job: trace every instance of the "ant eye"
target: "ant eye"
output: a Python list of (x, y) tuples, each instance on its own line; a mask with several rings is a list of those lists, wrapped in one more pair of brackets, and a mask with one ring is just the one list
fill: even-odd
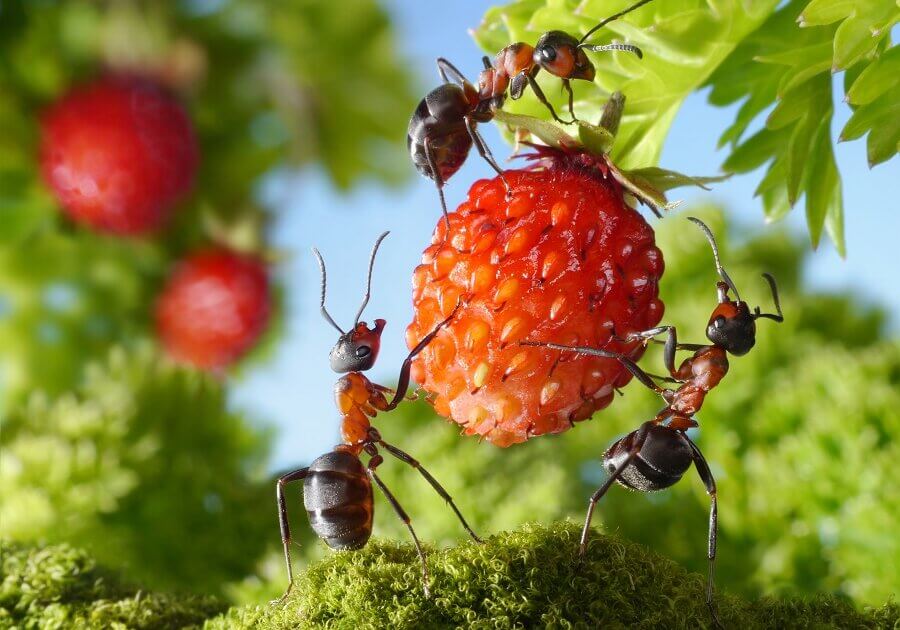
[(366, 357), (370, 354), (371, 350), (368, 346), (360, 346), (356, 348), (355, 353), (356, 357), (361, 359)]
[(541, 57), (544, 61), (551, 62), (556, 58), (556, 52), (554, 48), (550, 47), (545, 47), (540, 50)]
[(716, 328), (720, 328), (724, 327), (726, 321), (724, 317), (723, 316), (719, 316), (717, 317), (716, 317), (713, 323)]

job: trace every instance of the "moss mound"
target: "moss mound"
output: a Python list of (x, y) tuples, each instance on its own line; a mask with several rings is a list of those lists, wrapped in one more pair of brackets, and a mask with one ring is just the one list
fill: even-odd
[[(295, 585), (294, 593), (285, 605), (236, 608), (207, 623), (206, 630), (245, 628), (272, 629), (307, 627), (376, 628), (519, 628), (523, 627), (634, 628), (701, 628), (713, 626), (704, 601), (704, 579), (634, 543), (595, 534), (586, 563), (577, 571), (574, 561), (580, 529), (573, 523), (560, 523), (550, 527), (531, 525), (492, 537), (485, 546), (467, 542), (455, 548), (433, 552), (429, 557), (433, 599), (424, 599), (419, 580), (419, 567), (412, 547), (374, 540), (363, 551), (333, 554), (306, 570)], [(727, 628), (891, 628), (900, 626), (900, 607), (890, 604), (876, 610), (856, 611), (849, 602), (825, 595), (809, 600), (762, 600), (751, 602), (720, 594), (717, 598), (721, 620)]]
[[(533, 525), (494, 536), (484, 546), (467, 542), (455, 548), (432, 552), (429, 559), (434, 597), (428, 601), (422, 596), (417, 559), (411, 546), (373, 540), (363, 551), (333, 554), (308, 569), (299, 578), (292, 596), (284, 606), (227, 607), (213, 598), (144, 592), (126, 584), (115, 574), (100, 567), (85, 553), (65, 545), (32, 548), (10, 543), (1, 544), (0, 628), (111, 628), (160, 629), (202, 627), (208, 630), (299, 628), (511, 628), (534, 627), (573, 628), (709, 628), (712, 624), (704, 603), (704, 579), (636, 544), (597, 534), (593, 539), (586, 564), (576, 571), (574, 556), (580, 529), (573, 523), (561, 523), (548, 527)], [(810, 599), (748, 601), (726, 595), (717, 596), (721, 620), (727, 628), (900, 628), (900, 606), (892, 604), (859, 612), (846, 601), (828, 595)]]
[(145, 630), (182, 628), (201, 625), (205, 619), (223, 612), (228, 607), (214, 598), (197, 596), (182, 596), (145, 592), (124, 583), (118, 575), (100, 567), (84, 552), (65, 545), (38, 547), (1, 542), (0, 550), (0, 628), (42, 629), (97, 628), (131, 628)]

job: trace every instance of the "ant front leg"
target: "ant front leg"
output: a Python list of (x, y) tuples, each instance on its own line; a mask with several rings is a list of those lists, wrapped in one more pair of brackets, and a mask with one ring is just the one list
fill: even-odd
[(452, 81), (448, 79), (447, 73), (450, 73), (459, 85), (463, 85), (468, 81), (465, 77), (450, 61), (440, 56), (437, 60), (437, 65), (439, 73), (444, 83), (451, 83)]
[(546, 342), (537, 342), (521, 341), (520, 345), (549, 348), (564, 351), (569, 351), (584, 355), (616, 359), (641, 383), (661, 396), (665, 399), (668, 394), (671, 390), (663, 388), (656, 384), (652, 377), (629, 358), (622, 354), (595, 348), (583, 346), (570, 346)]
[(562, 84), (568, 95), (568, 108), (574, 124), (579, 119), (577, 119), (574, 113), (574, 95), (570, 80), (568, 79), (563, 79)]
[(475, 146), (482, 158), (486, 160), (492, 168), (496, 171), (503, 182), (507, 192), (507, 198), (510, 193), (510, 187), (503, 171), (496, 162), (490, 150), (479, 133), (475, 124), (469, 116), (465, 116), (465, 123), (467, 130)]
[(429, 333), (412, 349), (402, 365), (398, 379), (398, 384), (393, 398), (383, 411), (390, 411), (396, 408), (405, 397), (409, 387), (411, 364), (415, 357), (435, 338), (442, 328), (452, 320), (460, 306), (458, 302), (454, 309), (449, 316), (437, 324), (433, 330)]
[(714, 600), (714, 568), (717, 544), (717, 489), (715, 480), (703, 455), (699, 448), (685, 435), (686, 440), (691, 449), (694, 463), (700, 477), (704, 484), (711, 502), (710, 507), (708, 537), (708, 571), (706, 595), (706, 602), (716, 626), (721, 628), (722, 625), (718, 618)]
[(469, 534), (476, 542), (480, 543), (484, 542), (471, 528), (449, 494), (435, 478), (414, 458), (400, 449), (380, 439), (379, 444), (395, 457), (414, 468), (425, 478), (434, 489), (450, 506), (457, 516), (463, 526)]
[(309, 468), (305, 467), (286, 474), (278, 478), (276, 485), (276, 497), (278, 509), (279, 521), (280, 529), (287, 572), (289, 583), (287, 589), (281, 597), (271, 603), (276, 604), (284, 602), (291, 591), (293, 584), (293, 575), (290, 551), (291, 539), (291, 534), (286, 502), (284, 495), (284, 486), (289, 483), (302, 480), (308, 476)]
[(423, 587), (426, 598), (430, 598), (429, 580), (426, 559), (419, 540), (411, 524), (411, 519), (391, 492), (380, 478), (375, 471), (376, 467), (382, 463), (383, 459), (380, 455), (375, 455), (370, 459), (366, 470), (368, 475), (376, 484), (385, 496), (393, 508), (400, 520), (404, 522), (410, 533), (421, 562)]
[(580, 541), (578, 556), (579, 565), (584, 559), (591, 523), (595, 506), (613, 484), (621, 475), (640, 451), (645, 442), (650, 428), (654, 423), (646, 422), (632, 434), (633, 438), (630, 446), (627, 455), (596, 492), (591, 496)]
[[(644, 331), (629, 333), (620, 339), (625, 342), (640, 340), (646, 342), (651, 341), (664, 344), (664, 364), (674, 382), (681, 383), (686, 380), (680, 377), (675, 367), (675, 355), (677, 350), (696, 351), (706, 347), (704, 344), (692, 344), (678, 343), (676, 327), (665, 325)], [(666, 341), (662, 342), (654, 338), (663, 332), (667, 333)]]
[(571, 124), (577, 121), (574, 120), (570, 121), (565, 121), (560, 118), (555, 111), (555, 110), (548, 100), (537, 82), (535, 77), (540, 67), (535, 66), (535, 71), (526, 74), (527, 80), (539, 101), (549, 110), (554, 120), (562, 124)]

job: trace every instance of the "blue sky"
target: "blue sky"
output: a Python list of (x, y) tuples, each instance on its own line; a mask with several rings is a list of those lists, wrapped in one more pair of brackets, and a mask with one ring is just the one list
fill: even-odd
[[(334, 191), (321, 173), (311, 169), (270, 180), (265, 197), (281, 217), (273, 232), (276, 246), (294, 253), (279, 269), (287, 293), (285, 333), (272, 360), (251, 370), (233, 389), (232, 403), (279, 428), (272, 467), (279, 469), (306, 462), (332, 448), (338, 441), (339, 417), (333, 403), (332, 388), (337, 376), (328, 368), (328, 356), (336, 334), (318, 313), (318, 269), (309, 248), (317, 245), (329, 265), (329, 311), (345, 329), (355, 316), (364, 288), (367, 259), (374, 238), (385, 229), (392, 232), (383, 244), (375, 267), (372, 298), (363, 319), (385, 318), (388, 322), (378, 363), (368, 374), (375, 382), (391, 385), (407, 352), (403, 335), (412, 315), (410, 277), (440, 213), (433, 182), (417, 177), (399, 191), (365, 183), (348, 194)], [(878, 301), (900, 313), (900, 281), (896, 274), (896, 254), (890, 255), (900, 233), (900, 211), (897, 158), (871, 171), (867, 167), (864, 140), (838, 145), (837, 160), (844, 184), (848, 259), (842, 260), (827, 242), (812, 256), (807, 269), (807, 282), (815, 288), (854, 288), (861, 300)], [(481, 53), (467, 34), (491, 3), (481, 0), (439, 3), (392, 0), (386, 3), (395, 20), (398, 40), (425, 87), (439, 83), (433, 59), (445, 55), (473, 77), (479, 66)], [(715, 150), (717, 137), (733, 118), (734, 110), (709, 107), (703, 94), (694, 94), (684, 103), (665, 145), (660, 164), (693, 174), (715, 174), (726, 155)], [(758, 171), (717, 185), (712, 193), (675, 190), (676, 198), (721, 202), (730, 211), (733, 232), (764, 229), (762, 207), (752, 194), (762, 174)], [(493, 175), (484, 161), (471, 158), (445, 189), (450, 207), (459, 204), (473, 180)], [(510, 151), (490, 124), (481, 128), (500, 161)], [(803, 208), (796, 208), (785, 222), (794, 230), (806, 234)], [(847, 108), (839, 104), (833, 127), (835, 135), (849, 116)]]

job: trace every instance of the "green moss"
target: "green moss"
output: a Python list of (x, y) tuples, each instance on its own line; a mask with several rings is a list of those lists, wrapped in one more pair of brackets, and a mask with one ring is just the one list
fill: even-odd
[(168, 629), (195, 626), (226, 608), (225, 604), (209, 597), (163, 594), (143, 591), (124, 583), (118, 575), (100, 567), (84, 552), (65, 545), (38, 547), (0, 542), (0, 562), (2, 581), (0, 585), (0, 628), (32, 629), (83, 628), (101, 628)]
[[(201, 627), (206, 630), (273, 629), (308, 627), (371, 628), (515, 628), (528, 627), (579, 628), (702, 628), (712, 626), (704, 601), (704, 578), (636, 544), (596, 533), (586, 563), (578, 571), (574, 562), (580, 528), (574, 523), (559, 523), (551, 527), (532, 525), (494, 536), (483, 546), (470, 542), (428, 555), (434, 598), (423, 598), (417, 559), (413, 547), (375, 539), (362, 551), (331, 554), (302, 573), (287, 604), (238, 607), (226, 611), (224, 604), (212, 598), (145, 592), (127, 584), (116, 574), (98, 566), (89, 555), (66, 545), (35, 547), (3, 543), (0, 594), (0, 628), (155, 629)], [(731, 595), (717, 595), (721, 619), (727, 628), (900, 628), (900, 606), (890, 603), (874, 610), (856, 611), (848, 601), (831, 596), (801, 599), (747, 601)]]
[[(485, 546), (469, 542), (429, 555), (433, 598), (425, 600), (421, 590), (418, 565), (412, 547), (374, 540), (362, 551), (332, 554), (305, 571), (295, 585), (294, 593), (285, 605), (235, 608), (207, 623), (206, 630), (245, 628), (272, 629), (304, 627), (394, 628), (509, 628), (516, 627), (699, 628), (712, 626), (704, 601), (704, 578), (634, 543), (596, 534), (591, 544), (587, 561), (578, 571), (574, 562), (580, 528), (572, 523), (560, 523), (550, 527), (531, 525), (492, 537)], [(786, 600), (764, 599), (752, 602), (719, 593), (717, 600), (723, 625), (732, 628), (888, 628), (900, 626), (900, 607), (890, 603), (877, 610), (856, 611), (849, 602), (832, 596)]]

